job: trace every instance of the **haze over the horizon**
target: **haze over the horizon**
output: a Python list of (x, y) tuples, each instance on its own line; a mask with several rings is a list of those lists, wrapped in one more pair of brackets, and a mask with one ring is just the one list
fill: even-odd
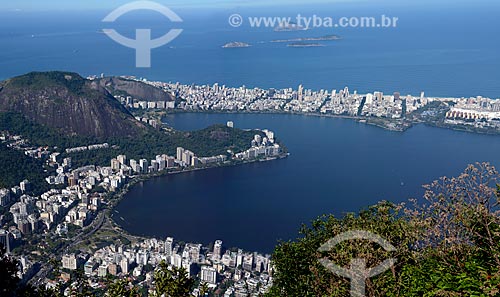
[[(195, 8), (223, 8), (246, 7), (272, 6), (291, 5), (315, 5), (328, 4), (333, 5), (336, 3), (361, 3), (375, 5), (373, 6), (390, 4), (399, 5), (438, 6), (455, 5), (488, 5), (499, 4), (494, 0), (479, 0), (472, 2), (465, 0), (443, 0), (438, 2), (431, 0), (422, 0), (418, 1), (410, 0), (382, 0), (378, 1), (358, 0), (312, 0), (306, 3), (302, 0), (276, 0), (272, 1), (260, 0), (215, 0), (211, 1), (203, 0), (155, 0), (157, 2), (170, 7)], [(127, 3), (133, 2), (135, 0), (112, 0), (108, 1), (94, 0), (75, 0), (71, 1), (63, 0), (50, 0), (46, 1), (32, 0), (23, 0), (19, 1), (5, 1), (0, 7), (0, 11), (30, 11), (85, 10), (92, 10), (111, 9)]]

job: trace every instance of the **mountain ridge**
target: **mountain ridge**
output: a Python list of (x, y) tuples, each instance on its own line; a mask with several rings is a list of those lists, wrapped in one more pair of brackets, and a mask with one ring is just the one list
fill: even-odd
[(88, 80), (73, 72), (52, 71), (50, 72), (33, 72), (6, 80), (0, 83), (0, 112), (18, 112), (35, 122), (59, 130), (62, 134), (71, 135), (90, 136), (102, 138), (111, 137), (133, 137), (141, 134), (147, 127), (135, 119), (130, 112), (123, 107), (108, 91), (97, 82)]

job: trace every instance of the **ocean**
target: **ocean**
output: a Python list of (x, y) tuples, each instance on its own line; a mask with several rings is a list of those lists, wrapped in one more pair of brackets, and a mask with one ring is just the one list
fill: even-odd
[[(156, 80), (202, 84), (218, 83), (227, 85), (269, 88), (296, 88), (300, 84), (312, 89), (340, 89), (346, 86), (363, 93), (377, 91), (419, 95), (422, 90), (429, 96), (485, 96), (496, 98), (500, 96), (500, 56), (497, 51), (500, 46), (500, 21), (496, 13), (499, 4), (479, 5), (458, 3), (452, 7), (442, 4), (424, 5), (367, 1), (363, 2), (281, 7), (250, 8), (240, 5), (230, 9), (202, 9), (172, 8), (185, 22), (173, 24), (157, 13), (140, 11), (126, 14), (111, 25), (101, 21), (110, 11), (82, 11), (31, 12), (25, 11), (1, 12), (0, 35), (0, 80), (35, 70), (68, 70), (83, 74), (130, 75)], [(297, 32), (276, 32), (269, 28), (250, 28), (246, 22), (240, 29), (229, 26), (228, 17), (234, 13), (239, 13), (245, 18), (252, 16), (317, 16), (325, 17), (378, 16), (385, 15), (399, 18), (397, 28), (321, 28)], [(173, 27), (184, 29), (183, 33), (171, 43), (152, 52), (152, 67), (145, 69), (135, 68), (135, 50), (117, 44), (99, 31), (105, 28), (112, 28), (131, 38), (137, 28), (152, 28), (153, 36), (158, 38)], [(342, 37), (340, 41), (322, 42), (327, 46), (319, 48), (289, 48), (284, 44), (268, 43), (272, 40), (322, 36), (327, 34), (336, 34)], [(250, 48), (222, 49), (222, 45), (233, 41), (247, 42), (254, 45)]]

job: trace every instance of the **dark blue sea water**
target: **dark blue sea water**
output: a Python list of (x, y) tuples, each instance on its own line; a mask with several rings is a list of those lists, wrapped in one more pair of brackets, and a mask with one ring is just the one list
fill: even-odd
[[(136, 69), (134, 50), (118, 45), (98, 30), (109, 27), (131, 37), (136, 28), (152, 28), (155, 36), (162, 35), (174, 26), (156, 13), (140, 12), (125, 16), (111, 26), (100, 22), (111, 10), (77, 12), (65, 10), (40, 12), (0, 10), (0, 80), (35, 70), (69, 70), (83, 74), (132, 75), (158, 80), (202, 84), (217, 82), (231, 86), (295, 88), (300, 84), (313, 89), (339, 89), (347, 85), (361, 92), (379, 91), (418, 94), (424, 90), (428, 96), (486, 96), (497, 98), (500, 93), (500, 32), (499, 3), (492, 1), (344, 1), (327, 4), (250, 7), (240, 0), (231, 8), (211, 8), (209, 4), (201, 8), (171, 7), (185, 20), (180, 26), (185, 32), (168, 46), (153, 50), (152, 69)], [(293, 238), (299, 226), (324, 213), (338, 214), (359, 209), (382, 199), (401, 201), (420, 194), (420, 185), (442, 175), (457, 175), (469, 162), (490, 161), (498, 165), (500, 138), (462, 133), (420, 126), (403, 133), (395, 133), (345, 120), (271, 115), (218, 115), (186, 114), (173, 116), (169, 121), (177, 128), (191, 130), (232, 119), (240, 127), (274, 129), (293, 154), (286, 160), (165, 177), (134, 188), (118, 209), (126, 221), (124, 227), (134, 233), (175, 237), (182, 240), (208, 242), (220, 237), (230, 246), (270, 251), (278, 238)], [(276, 33), (271, 29), (233, 28), (228, 25), (228, 17), (234, 13), (249, 16), (292, 16), (298, 14), (338, 17), (387, 15), (399, 17), (399, 27), (390, 29), (319, 29), (303, 32)], [(270, 40), (321, 36), (326, 34), (339, 34), (343, 40), (328, 43), (322, 48), (288, 48), (282, 44), (269, 43)], [(222, 49), (221, 45), (232, 41), (248, 42), (255, 46), (245, 49)]]
[(178, 129), (192, 130), (231, 120), (240, 128), (271, 128), (291, 151), (291, 156), (283, 160), (226, 168), (222, 168), (158, 178), (134, 187), (118, 207), (119, 213), (114, 218), (132, 233), (164, 237), (173, 236), (181, 240), (207, 243), (219, 238), (224, 240), (228, 246), (237, 246), (251, 250), (270, 251), (279, 239), (291, 239), (297, 237), (299, 226), (323, 214), (334, 214), (339, 216), (347, 212), (357, 211), (382, 200), (402, 202), (421, 197), (423, 191), (421, 186), (441, 176), (457, 176), (469, 164), (476, 162), (490, 162), (500, 166), (500, 138), (495, 136), (478, 135), (418, 125), (404, 133), (392, 132), (346, 119), (323, 118), (292, 115), (222, 114), (177, 114), (168, 118), (167, 122)]

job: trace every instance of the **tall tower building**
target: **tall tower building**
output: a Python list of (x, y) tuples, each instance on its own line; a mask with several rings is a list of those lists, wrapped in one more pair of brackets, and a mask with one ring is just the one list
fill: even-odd
[(303, 85), (299, 85), (298, 90), (298, 99), (299, 101), (303, 101), (304, 91)]
[(176, 159), (180, 161), (181, 161), (185, 150), (183, 149), (185, 148), (179, 147), (177, 149), (177, 155)]
[(217, 260), (217, 261), (221, 259), (222, 253), (222, 241), (220, 240), (216, 240), (214, 245), (213, 256), (213, 260)]
[(173, 241), (174, 239), (170, 237), (168, 237), (165, 242), (165, 252), (167, 257), (170, 257), (172, 255), (173, 251)]
[(7, 253), (10, 253), (10, 241), (9, 234), (6, 230), (0, 229), (0, 245), (4, 247)]

